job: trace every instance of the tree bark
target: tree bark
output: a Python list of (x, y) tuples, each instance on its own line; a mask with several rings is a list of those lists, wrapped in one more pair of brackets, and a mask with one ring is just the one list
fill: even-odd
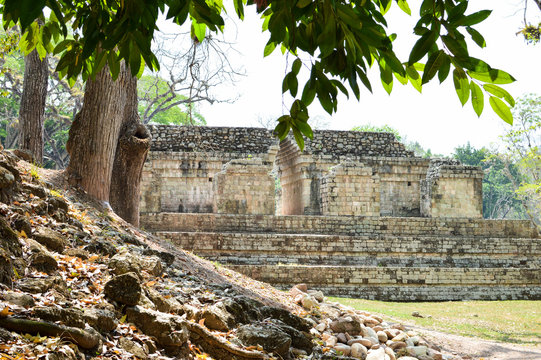
[(23, 91), (19, 114), (19, 126), (20, 130), (19, 141), (19, 148), (30, 151), (36, 163), (42, 164), (43, 160), (43, 133), (45, 110), (45, 104), (47, 92), (48, 74), (48, 66), (47, 57), (41, 60), (36, 50), (35, 50), (25, 57), (25, 67)]
[(105, 202), (109, 202), (109, 197), (112, 171), (118, 139), (123, 120), (124, 105), (126, 100), (126, 93), (125, 88), (129, 79), (126, 74), (124, 62), (121, 67), (121, 71), (116, 81), (112, 80), (108, 67), (101, 70), (93, 81), (91, 78), (87, 82), (81, 111), (76, 115), (69, 132), (69, 136), (66, 148), (71, 157), (67, 170), (68, 178), (71, 185), (80, 187), (90, 195)]
[(120, 217), (136, 226), (139, 226), (140, 182), (143, 167), (150, 145), (151, 137), (149, 132), (145, 126), (141, 123), (138, 113), (137, 84), (137, 79), (129, 74), (129, 69), (127, 69), (130, 78), (127, 82), (126, 90), (127, 94), (122, 126), (117, 145), (111, 182), (110, 197), (110, 202), (113, 209)]

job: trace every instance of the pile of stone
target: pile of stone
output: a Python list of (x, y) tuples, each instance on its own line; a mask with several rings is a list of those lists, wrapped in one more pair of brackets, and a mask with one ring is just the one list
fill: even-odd
[(322, 352), (334, 354), (350, 359), (381, 360), (393, 360), (397, 359), (406, 360), (441, 360), (451, 358), (451, 356), (445, 355), (436, 349), (431, 348), (423, 339), (414, 332), (405, 330), (404, 326), (400, 324), (389, 324), (379, 316), (328, 301), (321, 291), (308, 290), (306, 284), (299, 284), (290, 289), (290, 294), (296, 303), (302, 306), (311, 313), (315, 325), (309, 332), (317, 338)]

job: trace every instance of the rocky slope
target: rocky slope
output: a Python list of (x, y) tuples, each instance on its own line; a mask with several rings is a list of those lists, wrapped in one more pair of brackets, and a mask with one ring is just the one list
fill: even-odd
[(1, 151), (0, 160), (0, 358), (13, 359), (171, 359), (317, 359), (418, 360), (452, 358), (430, 347), (418, 336), (397, 324), (388, 324), (377, 316), (347, 308), (327, 301), (323, 294), (298, 285), (286, 293), (196, 257), (125, 223), (104, 205), (93, 202), (82, 193), (65, 185), (62, 173), (37, 169), (8, 151)]

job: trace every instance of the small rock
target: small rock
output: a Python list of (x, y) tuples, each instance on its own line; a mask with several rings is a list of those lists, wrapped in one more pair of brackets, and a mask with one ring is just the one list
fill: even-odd
[(350, 355), (355, 358), (358, 359), (363, 359), (366, 357), (368, 350), (365, 346), (359, 343), (355, 343), (351, 345), (351, 351)]
[(390, 360), (396, 360), (396, 355), (395, 353), (391, 348), (387, 347), (384, 349), (386, 354), (389, 356)]
[(361, 331), (361, 326), (358, 320), (348, 316), (346, 317), (341, 317), (331, 322), (330, 327), (334, 333), (343, 333), (347, 332), (351, 335), (358, 335)]
[(50, 252), (42, 245), (36, 241), (31, 239), (26, 239), (26, 242), (29, 247), (31, 254), (30, 261), (30, 265), (39, 271), (46, 272), (44, 273), (50, 274), (58, 269), (58, 264), (56, 260)]
[(428, 355), (427, 350), (428, 352), (428, 348), (425, 346), (411, 346), (413, 347), (408, 346), (406, 349), (408, 353), (409, 354), (413, 356), (419, 357), (420, 356), (424, 356)]
[(153, 275), (158, 277), (162, 275), (164, 270), (162, 263), (159, 257), (155, 256), (151, 256), (149, 257), (141, 257), (142, 270), (143, 269)]
[(322, 291), (316, 290), (309, 290), (308, 293), (310, 295), (316, 300), (319, 302), (323, 302), (324, 300), (324, 295)]
[(347, 344), (347, 340), (348, 342), (346, 335), (344, 333), (340, 333), (336, 335), (338, 342), (345, 344)]
[(51, 289), (55, 289), (62, 294), (67, 294), (67, 286), (64, 280), (57, 276), (50, 276), (46, 278), (23, 278), (17, 282), (17, 287), (21, 290), (25, 292), (34, 293), (44, 293)]
[(315, 329), (319, 331), (320, 332), (321, 332), (325, 331), (326, 327), (326, 324), (323, 322), (316, 325)]
[(135, 273), (127, 273), (114, 277), (105, 284), (104, 293), (105, 291), (106, 296), (113, 300), (126, 305), (136, 305), (139, 301), (142, 291), (139, 279)]
[(306, 293), (308, 290), (307, 284), (303, 283), (299, 284), (297, 284), (293, 287), (296, 288), (302, 292)]
[(347, 345), (343, 344), (338, 344), (334, 346), (334, 350), (341, 355), (348, 356), (350, 355), (351, 351), (351, 347)]
[(135, 356), (141, 359), (146, 359), (147, 355), (143, 349), (133, 341), (130, 340), (124, 337), (119, 338), (119, 343), (120, 347), (129, 352)]
[(378, 331), (377, 334), (377, 335), (379, 342), (384, 343), (388, 340), (387, 334), (386, 333), (382, 331)]
[(380, 348), (376, 349), (372, 349), (368, 351), (366, 358), (366, 360), (385, 360), (385, 352), (383, 348)]
[(3, 299), (9, 303), (21, 306), (26, 308), (31, 307), (33, 307), (35, 304), (34, 298), (28, 294), (11, 291), (5, 291), (3, 294)]
[(87, 260), (90, 256), (90, 253), (89, 255), (88, 251), (78, 248), (69, 248), (65, 250), (63, 254), (68, 256), (77, 257), (83, 260)]
[(374, 343), (370, 340), (365, 338), (359, 337), (355, 338), (354, 338), (348, 341), (348, 345), (352, 346), (350, 345), (357, 343), (361, 344), (367, 348), (371, 348), (373, 344)]
[(406, 346), (408, 345), (404, 342), (400, 341), (396, 341), (392, 340), (392, 343), (388, 346), (396, 352), (397, 351), (400, 349), (408, 347)]
[(325, 345), (329, 347), (333, 347), (337, 344), (338, 340), (336, 336), (332, 336), (331, 334), (325, 341)]
[(38, 307), (33, 310), (36, 317), (48, 321), (56, 322), (59, 321), (66, 325), (71, 327), (75, 327), (83, 329), (85, 328), (85, 322), (83, 314), (81, 310), (73, 308), (68, 308), (64, 309), (55, 307)]
[(425, 317), (418, 312), (419, 311), (416, 311), (412, 312), (411, 316), (420, 318), (424, 318)]
[(29, 219), (25, 216), (20, 214), (16, 214), (12, 219), (12, 224), (14, 229), (18, 231), (24, 231), (24, 232), (27, 236), (31, 236), (32, 228)]
[(306, 295), (303, 296), (301, 300), (301, 304), (305, 309), (310, 310), (318, 305), (317, 301), (311, 296), (306, 294)]

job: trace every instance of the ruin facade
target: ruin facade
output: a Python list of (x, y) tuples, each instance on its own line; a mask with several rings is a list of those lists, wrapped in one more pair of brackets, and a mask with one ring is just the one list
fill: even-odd
[(149, 126), (154, 140), (143, 171), (141, 201), (141, 225), (186, 249), (259, 279), (284, 287), (304, 281), (331, 294), (380, 299), (410, 300), (493, 299), (541, 299), (541, 240), (537, 230), (529, 221), (487, 220), (482, 219), (482, 170), (447, 159), (428, 159), (416, 157), (390, 134), (342, 131), (315, 131), (302, 152), (290, 137), (280, 143), (268, 129), (158, 126)]

